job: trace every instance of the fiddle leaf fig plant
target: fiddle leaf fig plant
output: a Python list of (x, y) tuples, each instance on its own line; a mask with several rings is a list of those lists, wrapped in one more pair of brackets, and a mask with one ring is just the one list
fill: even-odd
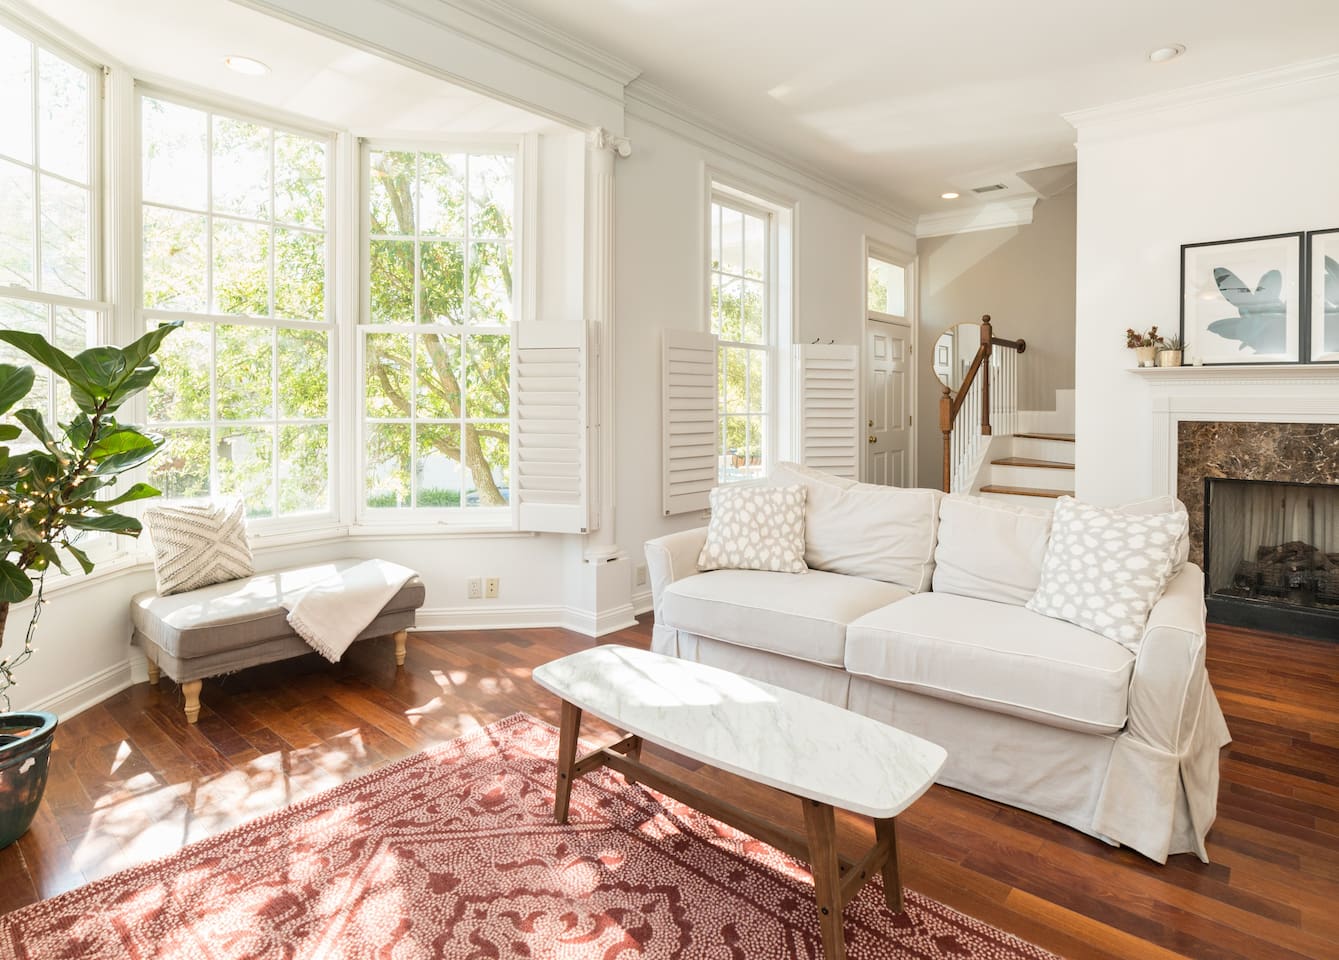
[[(119, 476), (149, 461), (163, 444), (162, 437), (119, 422), (114, 415), (124, 403), (148, 387), (160, 369), (154, 354), (180, 321), (162, 325), (125, 347), (99, 346), (70, 357), (38, 334), (0, 329), (0, 341), (33, 358), (66, 383), (78, 413), (68, 422), (49, 426), (38, 409), (9, 410), (30, 393), (36, 377), (33, 367), (0, 363), (0, 498), (0, 645), (11, 606), (37, 596), (22, 652), (0, 659), (0, 704), (9, 709), (8, 690), (15, 684), (14, 671), (31, 657), (33, 636), (42, 608), (42, 585), (51, 566), (66, 571), (64, 556), (70, 556), (86, 574), (93, 569), (93, 562), (75, 541), (86, 531), (138, 537), (142, 527), (138, 519), (115, 512), (114, 507), (159, 495), (159, 491), (146, 483), (135, 483), (117, 494), (111, 490)], [(28, 438), (13, 450), (7, 445), (20, 439), (27, 430)]]

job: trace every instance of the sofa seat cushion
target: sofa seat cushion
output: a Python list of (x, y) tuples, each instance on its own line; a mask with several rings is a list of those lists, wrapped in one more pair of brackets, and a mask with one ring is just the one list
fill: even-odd
[(845, 665), (850, 672), (916, 692), (1079, 731), (1109, 733), (1120, 730), (1126, 723), (1127, 697), (1135, 655), (1116, 642), (1066, 622), (1050, 619), (1015, 605), (947, 594), (923, 593), (870, 613), (848, 627)]
[(905, 588), (886, 582), (813, 571), (798, 575), (748, 570), (720, 570), (688, 577), (667, 587), (662, 600), (662, 617), (665, 625), (705, 637), (831, 666), (843, 667), (847, 625), (868, 612), (910, 596)]
[[(318, 582), (364, 561), (356, 559), (339, 560), (270, 572), (162, 597), (154, 591), (141, 592), (131, 599), (131, 616), (135, 629), (173, 657), (183, 660), (245, 648), (295, 634), (288, 622), (284, 600), (297, 596)], [(383, 608), (382, 614), (416, 609), (423, 604), (425, 592), (422, 580), (415, 575)]]

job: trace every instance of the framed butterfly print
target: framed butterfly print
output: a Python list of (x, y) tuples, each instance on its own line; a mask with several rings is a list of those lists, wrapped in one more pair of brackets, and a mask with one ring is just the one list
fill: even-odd
[(1306, 311), (1302, 293), (1306, 265), (1302, 232), (1181, 246), (1181, 334), (1187, 358), (1207, 365), (1228, 364), (1295, 363), (1303, 359), (1303, 340), (1308, 338), (1300, 323)]
[(1312, 362), (1339, 362), (1339, 229), (1311, 232), (1307, 234), (1309, 293), (1309, 357)]

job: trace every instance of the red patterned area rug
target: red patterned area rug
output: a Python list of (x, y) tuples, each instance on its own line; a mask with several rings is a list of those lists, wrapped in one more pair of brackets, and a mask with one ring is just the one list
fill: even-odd
[[(604, 769), (576, 782), (569, 826), (557, 826), (551, 816), (557, 736), (553, 727), (520, 713), (152, 863), (122, 872), (0, 918), (0, 958), (100, 960), (115, 958), (383, 958), (551, 958), (569, 960), (817, 958), (822, 955), (810, 875), (801, 862)], [(879, 879), (869, 883), (844, 912), (849, 958), (927, 958), (949, 960), (1042, 960), (1053, 955), (908, 890), (906, 912), (895, 915), (885, 907)]]

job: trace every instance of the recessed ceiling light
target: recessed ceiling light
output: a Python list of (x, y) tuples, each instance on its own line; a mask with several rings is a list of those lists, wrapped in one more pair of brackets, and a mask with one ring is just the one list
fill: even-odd
[(248, 57), (231, 55), (225, 57), (223, 61), (233, 71), (250, 76), (263, 76), (270, 72), (269, 66), (262, 62)]
[(947, 200), (953, 200), (959, 198), (959, 193), (950, 191), (941, 194), (941, 198)]
[(1148, 60), (1153, 63), (1161, 63), (1169, 61), (1178, 57), (1185, 53), (1186, 49), (1185, 45), (1181, 44), (1173, 44), (1154, 49), (1148, 53)]

